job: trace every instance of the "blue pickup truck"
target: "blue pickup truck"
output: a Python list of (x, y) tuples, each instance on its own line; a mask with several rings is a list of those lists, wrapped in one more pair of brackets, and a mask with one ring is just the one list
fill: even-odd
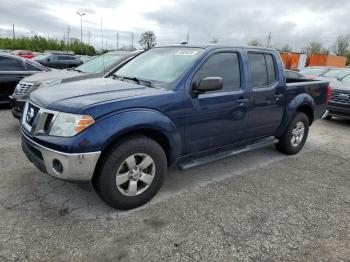
[(122, 67), (112, 77), (62, 84), (60, 88), (38, 90), (32, 93), (26, 104), (21, 122), (22, 147), (29, 160), (43, 172), (60, 179), (78, 181), (92, 181), (95, 189), (104, 201), (112, 207), (120, 209), (131, 209), (146, 203), (159, 191), (168, 167), (176, 164), (183, 170), (201, 165), (242, 152), (273, 144), (282, 152), (291, 155), (298, 153), (306, 142), (310, 125), (324, 113), (330, 93), (329, 83), (320, 81), (300, 80), (286, 81), (282, 62), (278, 53), (272, 49), (212, 45), (204, 46), (193, 46), (185, 45), (153, 48), (137, 56)]

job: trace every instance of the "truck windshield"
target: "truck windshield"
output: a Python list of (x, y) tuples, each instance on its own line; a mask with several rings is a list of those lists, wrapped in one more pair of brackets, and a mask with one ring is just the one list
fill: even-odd
[(120, 78), (132, 78), (151, 82), (153, 87), (167, 87), (171, 83), (177, 80), (194, 61), (203, 53), (203, 49), (199, 48), (175, 47), (161, 47), (152, 49), (151, 49), (138, 56), (116, 71), (114, 75)]
[(109, 71), (110, 67), (113, 66), (119, 62), (122, 58), (126, 56), (130, 52), (121, 52), (115, 53), (117, 52), (110, 52), (112, 53), (107, 53), (90, 60), (83, 64), (77, 67), (76, 70), (86, 73), (96, 74), (104, 72)]
[(350, 73), (350, 69), (334, 69), (336, 70), (331, 70), (326, 73), (322, 75), (323, 77), (338, 78), (342, 78), (349, 74)]
[(345, 82), (350, 83), (350, 75), (348, 75), (342, 79), (342, 82)]
[(310, 68), (302, 70), (299, 72), (304, 75), (314, 76), (318, 76), (322, 75), (325, 71), (325, 69), (319, 68)]

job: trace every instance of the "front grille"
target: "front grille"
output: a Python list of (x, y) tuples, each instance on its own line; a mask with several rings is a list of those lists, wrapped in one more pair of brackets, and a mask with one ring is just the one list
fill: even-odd
[(27, 113), (25, 116), (25, 121), (26, 121), (28, 125), (32, 126), (35, 118), (36, 118), (37, 115), (40, 109), (40, 108), (30, 103), (29, 102)]
[(22, 82), (24, 83), (19, 83), (16, 88), (15, 90), (15, 94), (18, 95), (26, 95), (31, 87), (35, 84), (31, 83), (26, 83)]
[(34, 135), (39, 134), (44, 134), (42, 135), (48, 134), (50, 130), (51, 124), (58, 112), (49, 110), (39, 107), (35, 105), (31, 102), (27, 102), (23, 112), (22, 124), (26, 131), (27, 130), (30, 134)]
[(350, 93), (344, 93), (333, 91), (331, 93), (330, 100), (331, 102), (347, 104), (350, 104)]

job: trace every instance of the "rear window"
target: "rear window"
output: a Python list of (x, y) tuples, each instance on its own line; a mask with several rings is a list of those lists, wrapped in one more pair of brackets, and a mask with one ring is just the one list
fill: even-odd
[(274, 62), (272, 55), (266, 54), (252, 53), (248, 53), (248, 59), (250, 71), (251, 81), (253, 87), (264, 87), (269, 86), (275, 82), (277, 78), (276, 77), (276, 72)]

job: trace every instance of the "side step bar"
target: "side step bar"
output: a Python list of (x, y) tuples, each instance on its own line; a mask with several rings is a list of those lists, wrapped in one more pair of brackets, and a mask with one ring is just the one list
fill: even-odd
[(279, 140), (274, 137), (269, 137), (257, 141), (253, 144), (252, 144), (235, 149), (232, 150), (216, 152), (216, 153), (202, 157), (192, 157), (179, 162), (178, 166), (179, 166), (180, 170), (184, 171), (192, 168), (208, 164), (209, 163), (230, 157), (235, 155), (254, 150), (258, 149), (274, 144), (276, 144)]

